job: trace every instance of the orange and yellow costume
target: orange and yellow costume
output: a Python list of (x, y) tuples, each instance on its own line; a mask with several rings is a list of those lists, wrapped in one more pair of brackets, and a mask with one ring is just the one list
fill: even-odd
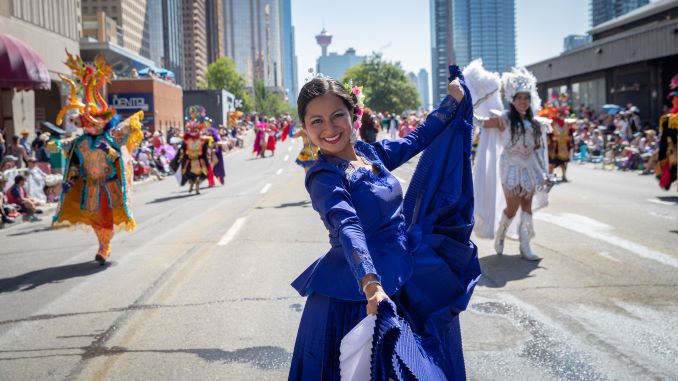
[(114, 109), (108, 107), (100, 92), (103, 85), (108, 82), (111, 74), (111, 67), (106, 65), (102, 57), (97, 57), (94, 63), (84, 63), (78, 55), (74, 57), (68, 53), (67, 64), (84, 89), (85, 103), (80, 102), (76, 97), (77, 86), (70, 78), (61, 77), (71, 85), (70, 103), (61, 110), (57, 118), (57, 124), (62, 124), (64, 117), (69, 110), (77, 110), (69, 116), (73, 123), (83, 128), (84, 134), (68, 142), (61, 142), (60, 148), (67, 157), (67, 164), (64, 176), (64, 189), (57, 212), (53, 219), (53, 225), (87, 225), (92, 227), (99, 242), (99, 249), (94, 260), (102, 264), (110, 257), (110, 242), (114, 234), (114, 229), (132, 230), (137, 226), (131, 211), (130, 193), (133, 173), (130, 151), (137, 149), (143, 138), (141, 127), (143, 112), (139, 112), (122, 122)]

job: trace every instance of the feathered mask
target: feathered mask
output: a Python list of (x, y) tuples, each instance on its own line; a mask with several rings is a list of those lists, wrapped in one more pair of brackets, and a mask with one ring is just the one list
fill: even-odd
[(561, 94), (558, 96), (554, 94), (551, 99), (551, 100), (546, 103), (542, 109), (538, 114), (540, 116), (547, 117), (557, 122), (562, 126), (565, 122), (565, 119), (569, 117), (571, 113), (571, 109), (569, 99), (567, 94)]
[(199, 105), (192, 105), (187, 108), (185, 112), (187, 116), (186, 131), (189, 135), (199, 135), (203, 130), (207, 128), (208, 124), (208, 119), (206, 116), (206, 111), (204, 107)]
[[(79, 83), (77, 84), (71, 79), (62, 75), (59, 75), (61, 79), (69, 84), (71, 88), (69, 100), (69, 103), (60, 110), (56, 121), (58, 125), (62, 125), (64, 117), (69, 110), (77, 110), (77, 114), (75, 120), (87, 133), (101, 133), (109, 126), (111, 126), (110, 122), (116, 113), (115, 108), (110, 108), (102, 96), (101, 89), (106, 83), (110, 83), (110, 77), (112, 74), (112, 67), (105, 64), (105, 59), (101, 56), (96, 56), (94, 63), (85, 63), (79, 55), (73, 56), (66, 50), (67, 60), (65, 63), (70, 69), (73, 75)], [(84, 89), (84, 102), (80, 101), (76, 95), (79, 88)]]
[(518, 68), (513, 67), (510, 72), (503, 73), (501, 79), (503, 87), (505, 101), (511, 103), (514, 97), (517, 93), (526, 92), (530, 94), (531, 98), (531, 107), (533, 113), (537, 113), (541, 107), (541, 100), (537, 92), (537, 80), (535, 76), (524, 67)]

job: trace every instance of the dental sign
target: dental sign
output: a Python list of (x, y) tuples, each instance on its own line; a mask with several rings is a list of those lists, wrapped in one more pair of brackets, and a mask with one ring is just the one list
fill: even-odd
[(121, 93), (117, 94), (109, 94), (109, 106), (113, 107), (120, 112), (134, 112), (138, 111), (151, 112), (153, 111), (153, 99), (152, 94), (146, 93)]

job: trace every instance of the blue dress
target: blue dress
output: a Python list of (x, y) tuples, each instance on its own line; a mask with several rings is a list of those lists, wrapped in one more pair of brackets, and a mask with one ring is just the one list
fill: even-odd
[[(403, 189), (391, 172), (429, 146), (450, 123), (459, 105), (449, 96), (427, 119), (421, 126), (407, 136), (395, 141), (385, 140), (369, 144), (359, 141), (355, 145), (355, 152), (372, 164), (373, 170), (363, 167), (353, 168), (348, 162), (338, 158), (321, 154), (306, 176), (305, 185), (310, 195), (313, 207), (319, 214), (329, 233), (330, 250), (305, 270), (291, 285), (303, 296), (308, 296), (298, 331), (288, 380), (340, 380), (339, 367), (339, 348), (341, 340), (366, 314), (366, 301), (359, 282), (367, 274), (374, 274), (379, 278), (385, 291), (393, 301), (400, 316), (408, 322), (424, 347), (441, 347), (427, 342), (427, 326), (410, 312), (416, 309), (420, 284), (412, 285), (407, 284), (419, 267), (413, 254), (415, 250), (408, 234), (408, 223), (403, 212)], [(463, 378), (463, 358), (460, 364), (444, 364), (440, 366), (450, 379)], [(454, 336), (453, 340), (461, 345), (459, 326), (457, 321), (446, 322), (444, 336)], [(430, 355), (443, 363), (445, 357), (433, 350)]]

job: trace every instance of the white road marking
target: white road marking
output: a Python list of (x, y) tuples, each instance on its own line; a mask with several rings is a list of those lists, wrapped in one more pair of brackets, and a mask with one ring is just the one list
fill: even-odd
[(283, 171), (283, 170), (284, 169), (280, 168), (276, 171), (276, 175), (280, 175)]
[(407, 181), (399, 177), (394, 175), (395, 178), (402, 184), (406, 184), (407, 182)]
[(612, 254), (606, 251), (601, 251), (603, 252), (597, 252), (597, 254), (603, 257), (612, 261), (619, 262), (621, 261), (619, 260), (613, 256), (612, 255)]
[(282, 160), (287, 161), (288, 161), (290, 156), (289, 155), (285, 155), (284, 159)]
[(672, 206), (677, 204), (674, 202), (665, 201), (654, 199), (647, 199), (648, 202), (650, 202), (662, 205), (668, 205)]
[(272, 186), (272, 184), (270, 183), (266, 183), (262, 189), (261, 188), (260, 194), (264, 194), (268, 192)]
[(553, 224), (620, 248), (644, 258), (648, 259), (677, 268), (678, 268), (678, 259), (666, 254), (617, 236), (607, 232), (611, 227), (608, 225), (581, 215), (567, 213), (563, 213), (558, 216), (542, 212), (535, 213), (534, 218)]
[(661, 218), (670, 220), (674, 220), (674, 217), (672, 217), (668, 215), (660, 213), (652, 212), (648, 212), (650, 215)]
[(217, 244), (217, 246), (225, 246), (234, 238), (237, 233), (243, 226), (246, 219), (245, 217), (238, 218), (220, 240)]

